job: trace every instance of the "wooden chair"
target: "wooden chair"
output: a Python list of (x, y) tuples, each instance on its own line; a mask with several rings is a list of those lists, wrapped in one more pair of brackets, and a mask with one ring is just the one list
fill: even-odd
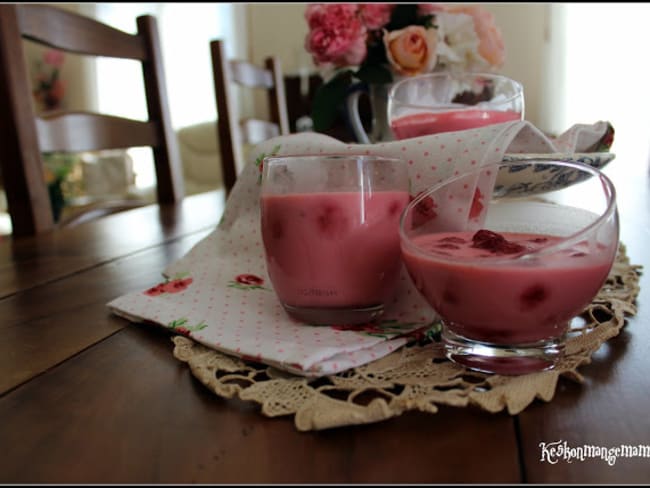
[[(242, 145), (247, 144), (256, 144), (269, 138), (290, 133), (284, 84), (280, 60), (274, 56), (266, 58), (264, 69), (246, 61), (236, 60), (228, 60), (223, 40), (213, 40), (210, 44), (213, 72), (213, 76), (218, 115), (217, 130), (220, 146), (222, 171), (225, 190), (228, 195), (236, 180), (242, 155)], [(245, 120), (240, 119), (235, 108), (233, 88), (234, 84), (245, 87), (267, 90), (270, 121), (250, 118)]]
[[(157, 23), (153, 16), (145, 15), (137, 18), (137, 35), (129, 34), (89, 18), (51, 6), (39, 4), (0, 4), (0, 135), (0, 170), (3, 176), (14, 236), (31, 235), (55, 229), (55, 225), (44, 175), (42, 153), (59, 151), (72, 153), (134, 147), (151, 147), (155, 164), (157, 200), (161, 203), (171, 203), (183, 199), (183, 184), (181, 166), (175, 135), (171, 126)], [(24, 55), (24, 39), (67, 52), (83, 55), (133, 59), (141, 63), (149, 120), (139, 121), (97, 113), (58, 111), (37, 116)], [(125, 208), (129, 204), (108, 206), (106, 214)]]

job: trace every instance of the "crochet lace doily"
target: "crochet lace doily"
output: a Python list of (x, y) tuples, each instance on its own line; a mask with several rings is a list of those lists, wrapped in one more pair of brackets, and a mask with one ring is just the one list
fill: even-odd
[(604, 286), (578, 320), (573, 321), (564, 356), (553, 370), (514, 376), (505, 376), (472, 371), (445, 358), (439, 342), (413, 343), (381, 359), (339, 374), (320, 378), (295, 376), (266, 365), (241, 360), (208, 348), (180, 335), (172, 338), (175, 345), (173, 353), (176, 358), (188, 364), (193, 375), (217, 396), (257, 402), (263, 415), (270, 417), (293, 415), (296, 428), (301, 431), (316, 430), (382, 421), (412, 410), (436, 413), (439, 405), (462, 407), (474, 406), (490, 412), (506, 410), (512, 415), (519, 413), (537, 399), (551, 402), (560, 376), (581, 383), (585, 379), (576, 369), (591, 362), (591, 356), (604, 342), (618, 334), (625, 323), (625, 317), (636, 314), (635, 300), (639, 291), (640, 266), (630, 264), (625, 247), (621, 245), (614, 265)]

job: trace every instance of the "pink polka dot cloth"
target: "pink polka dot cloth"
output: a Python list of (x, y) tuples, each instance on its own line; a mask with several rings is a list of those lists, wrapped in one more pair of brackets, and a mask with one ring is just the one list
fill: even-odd
[(380, 358), (411, 341), (427, 335), (437, 316), (413, 286), (406, 272), (402, 270), (397, 293), (381, 320), (361, 326), (314, 326), (298, 322), (288, 316), (277, 299), (267, 273), (261, 236), (259, 202), (262, 158), (266, 155), (343, 153), (380, 155), (402, 158), (408, 166), (413, 195), (445, 179), (475, 167), (499, 161), (509, 154), (574, 154), (596, 149), (600, 151), (609, 149), (613, 130), (608, 122), (576, 125), (557, 138), (549, 138), (527, 121), (515, 121), (481, 128), (369, 145), (347, 144), (322, 134), (303, 133), (273, 138), (255, 147), (228, 200), (224, 214), (216, 229), (179, 260), (169, 265), (163, 272), (163, 279), (146, 290), (134, 291), (111, 301), (108, 306), (113, 313), (134, 322), (153, 323), (187, 336), (204, 345), (230, 355), (276, 367), (294, 374), (314, 377), (335, 374)]

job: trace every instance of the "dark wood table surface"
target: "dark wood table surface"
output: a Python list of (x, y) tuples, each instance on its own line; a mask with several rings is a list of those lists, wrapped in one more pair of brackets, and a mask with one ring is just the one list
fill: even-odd
[[(166, 331), (130, 323), (109, 313), (105, 303), (118, 296), (157, 283), (165, 266), (184, 255), (216, 226), (223, 208), (221, 192), (191, 196), (177, 206), (140, 208), (38, 238), (0, 240), (0, 484), (252, 483), (355, 484), (458, 483), (650, 483), (650, 457), (617, 458), (612, 466), (600, 458), (550, 463), (542, 460), (541, 444), (565, 441), (568, 447), (591, 445), (610, 449), (622, 446), (650, 446), (650, 294), (647, 272), (642, 276), (637, 315), (631, 318), (621, 333), (600, 348), (592, 363), (579, 369), (587, 381), (582, 385), (561, 379), (552, 402), (536, 401), (519, 415), (492, 414), (473, 408), (441, 407), (437, 414), (411, 413), (380, 423), (314, 432), (297, 432), (291, 417), (269, 419), (261, 415), (256, 404), (216, 397), (192, 376), (187, 365), (172, 357), (173, 345)], [(650, 267), (650, 183), (647, 166), (614, 160), (605, 170), (617, 184), (622, 237), (632, 263)]]

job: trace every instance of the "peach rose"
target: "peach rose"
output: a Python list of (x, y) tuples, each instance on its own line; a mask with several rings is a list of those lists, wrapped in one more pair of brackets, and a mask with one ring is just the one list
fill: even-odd
[(412, 76), (432, 71), (435, 66), (437, 57), (437, 32), (435, 28), (427, 29), (421, 26), (409, 26), (405, 28), (389, 32), (384, 31), (383, 41), (385, 46), (388, 59), (393, 68), (401, 75)]
[(479, 39), (478, 53), (491, 65), (495, 67), (501, 67), (505, 61), (505, 48), (501, 33), (495, 23), (493, 14), (489, 12), (479, 5), (465, 5), (461, 6), (451, 6), (446, 10), (451, 13), (463, 13), (471, 16), (474, 23), (474, 28)]

